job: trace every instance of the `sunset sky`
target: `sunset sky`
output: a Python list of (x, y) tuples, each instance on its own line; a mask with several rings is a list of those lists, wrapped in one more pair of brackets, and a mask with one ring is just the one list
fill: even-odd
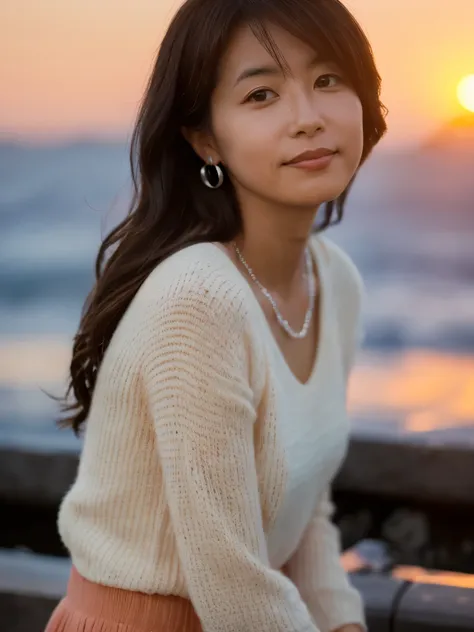
[[(0, 4), (0, 133), (15, 137), (51, 138), (82, 135), (111, 135), (127, 133), (131, 126), (147, 75), (164, 29), (176, 7), (180, 4), (178, 0), (3, 0)], [(345, 0), (365, 29), (373, 45), (384, 83), (383, 99), (390, 110), (388, 143), (397, 144), (416, 141), (461, 111), (456, 99), (456, 85), (461, 78), (474, 72), (474, 46), (473, 42), (474, 0)]]

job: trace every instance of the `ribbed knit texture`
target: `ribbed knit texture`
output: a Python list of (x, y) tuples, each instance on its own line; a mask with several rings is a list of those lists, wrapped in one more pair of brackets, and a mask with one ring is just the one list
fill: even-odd
[(338, 532), (331, 524), (330, 484), (346, 453), (349, 428), (345, 407), (346, 383), (357, 345), (362, 284), (357, 271), (347, 256), (329, 240), (318, 238), (312, 244), (321, 279), (321, 334), (315, 366), (306, 385), (299, 382), (286, 364), (251, 287), (224, 252), (212, 244), (201, 244), (181, 250), (157, 267), (142, 286), (116, 330), (99, 371), (77, 478), (62, 504), (59, 519), (60, 533), (80, 574), (92, 582), (129, 590), (190, 598), (206, 632), (329, 632), (347, 623), (364, 623), (361, 601), (340, 565)]

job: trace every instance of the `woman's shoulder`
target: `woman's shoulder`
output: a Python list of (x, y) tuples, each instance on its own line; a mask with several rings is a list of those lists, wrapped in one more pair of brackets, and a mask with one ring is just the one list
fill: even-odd
[(186, 247), (167, 258), (152, 271), (143, 284), (136, 298), (137, 304), (142, 308), (152, 309), (155, 313), (176, 312), (196, 319), (204, 317), (213, 321), (225, 319), (225, 324), (230, 325), (230, 318), (234, 324), (236, 320), (244, 321), (248, 312), (247, 288), (244, 280), (231, 261), (219, 247), (211, 243), (200, 243)]
[(217, 246), (210, 243), (201, 243), (184, 248), (163, 261), (150, 274), (141, 287), (135, 298), (129, 314), (136, 343), (146, 357), (178, 357), (183, 362), (200, 362), (210, 358), (219, 366), (236, 366), (244, 371), (249, 367), (252, 383), (257, 393), (261, 386), (265, 356), (252, 312), (251, 289), (228, 256)]
[(313, 246), (319, 249), (323, 259), (323, 263), (326, 265), (335, 286), (338, 290), (346, 291), (359, 297), (363, 294), (364, 286), (363, 280), (358, 268), (350, 255), (340, 246), (331, 239), (326, 236), (318, 235), (312, 237)]

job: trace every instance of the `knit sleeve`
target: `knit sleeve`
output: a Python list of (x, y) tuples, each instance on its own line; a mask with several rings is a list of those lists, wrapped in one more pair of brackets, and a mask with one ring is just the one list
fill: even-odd
[(348, 577), (340, 562), (341, 551), (339, 529), (331, 522), (334, 508), (330, 498), (330, 492), (326, 491), (316, 510), (314, 515), (296, 552), (287, 564), (286, 570), (288, 576), (298, 588), (321, 632), (331, 632), (346, 624), (357, 624), (366, 630), (366, 625), (362, 598), (356, 589), (351, 585)]
[(203, 287), (177, 292), (156, 309), (147, 326), (146, 355), (143, 366), (144, 381), (156, 433), (159, 458), (163, 473), (172, 526), (177, 544), (179, 560), (186, 582), (190, 598), (201, 621), (204, 632), (317, 632), (308, 609), (293, 583), (280, 572), (270, 568), (263, 527), (253, 443), (256, 409), (250, 376), (252, 371), (242, 300), (237, 291), (227, 288), (215, 292)]

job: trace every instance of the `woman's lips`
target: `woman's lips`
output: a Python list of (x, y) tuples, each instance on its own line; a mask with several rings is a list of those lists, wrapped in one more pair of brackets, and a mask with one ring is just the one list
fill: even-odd
[(326, 150), (322, 150), (315, 152), (305, 152), (288, 163), (284, 164), (287, 166), (310, 171), (317, 171), (325, 169), (329, 166), (337, 152)]

